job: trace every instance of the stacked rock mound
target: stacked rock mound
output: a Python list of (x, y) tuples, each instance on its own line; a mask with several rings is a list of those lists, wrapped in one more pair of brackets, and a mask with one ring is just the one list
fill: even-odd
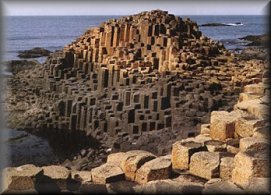
[[(13, 93), (15, 106), (19, 102), (25, 106), (16, 118), (15, 124), (23, 129), (58, 129), (70, 131), (80, 130), (102, 141), (124, 137), (132, 142), (146, 132), (168, 128), (180, 133), (184, 126), (192, 127), (199, 123), (208, 123), (210, 111), (222, 109), (231, 110), (238, 97), (238, 93), (242, 90), (243, 85), (247, 84), (258, 83), (262, 67), (261, 63), (250, 61), (236, 61), (235, 56), (224, 48), (221, 44), (202, 35), (196, 23), (170, 14), (164, 11), (154, 10), (123, 18), (110, 20), (97, 27), (89, 29), (86, 33), (60, 51), (51, 54), (45, 64), (34, 69), (20, 72), (14, 78), (20, 78)], [(182, 131), (183, 137), (192, 136), (197, 132), (191, 127), (192, 131)], [(118, 147), (122, 149), (121, 142)]]
[(67, 168), (60, 166), (35, 167), (34, 165), (24, 165), (20, 167), (11, 167), (7, 168), (3, 171), (4, 189), (6, 193), (23, 192), (64, 192), (87, 193), (224, 193), (245, 193), (249, 192), (258, 193), (271, 193), (269, 185), (270, 178), (269, 161), (269, 131), (270, 125), (268, 121), (269, 90), (266, 86), (268, 79), (264, 77), (263, 82), (256, 84), (252, 84), (244, 86), (244, 92), (240, 94), (238, 102), (234, 105), (234, 110), (230, 112), (224, 111), (213, 111), (211, 114), (210, 124), (205, 124), (201, 126), (201, 134), (195, 137), (183, 139), (173, 144), (171, 154), (158, 157), (149, 152), (141, 150), (135, 150), (124, 152), (113, 153), (108, 155), (106, 163), (89, 171), (82, 171), (68, 170)]

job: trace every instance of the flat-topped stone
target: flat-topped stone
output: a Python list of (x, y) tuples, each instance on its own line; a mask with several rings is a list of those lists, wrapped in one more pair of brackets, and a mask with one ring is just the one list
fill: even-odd
[(170, 177), (172, 170), (171, 156), (169, 154), (168, 156), (164, 156), (158, 157), (154, 159), (147, 162), (143, 165), (137, 170), (136, 175), (135, 181), (138, 183), (142, 184), (146, 183), (150, 181), (156, 180), (167, 179)]
[(206, 179), (210, 179), (219, 177), (219, 170), (220, 158), (219, 153), (203, 151), (202, 152), (198, 152), (193, 154), (191, 157), (189, 168), (189, 173), (190, 173), (196, 176)]
[(121, 167), (123, 171), (125, 174), (126, 179), (129, 180), (134, 181), (136, 176), (136, 172), (142, 165), (151, 160), (155, 158), (156, 156), (149, 152), (141, 150), (131, 150), (133, 151), (126, 152), (126, 156), (124, 161), (122, 161)]
[(91, 170), (92, 179), (93, 183), (102, 184), (124, 180), (125, 180), (125, 176), (124, 173), (119, 166), (111, 165), (113, 164), (106, 164), (108, 163), (104, 164)]
[(172, 149), (171, 157), (172, 163), (172, 167), (173, 169), (184, 170), (189, 169), (189, 165), (191, 156), (195, 153), (201, 151), (206, 150), (206, 147), (201, 143), (199, 143), (191, 141), (178, 141), (173, 144)]
[(23, 191), (36, 191), (36, 187), (35, 187), (37, 180), (38, 180), (42, 177), (43, 171), (40, 167), (36, 167), (35, 165), (31, 164), (27, 164), (22, 166), (16, 167), (8, 167), (4, 169), (2, 173), (3, 183), (3, 192), (7, 193)]

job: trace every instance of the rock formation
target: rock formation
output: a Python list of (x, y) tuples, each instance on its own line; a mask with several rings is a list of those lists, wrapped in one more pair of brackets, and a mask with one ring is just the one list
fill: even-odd
[[(83, 132), (113, 148), (112, 153), (107, 158), (107, 162), (86, 172), (70, 171), (71, 176), (67, 175), (61, 181), (65, 180), (69, 183), (65, 189), (49, 175), (42, 172), (60, 190), (83, 192), (95, 191), (112, 193), (117, 192), (136, 192), (140, 193), (173, 192), (181, 193), (188, 192), (230, 191), (237, 192), (266, 190), (270, 192), (265, 183), (269, 177), (267, 153), (268, 146), (267, 101), (266, 96), (269, 90), (266, 86), (268, 82), (263, 61), (259, 60), (242, 61), (233, 53), (226, 50), (223, 45), (204, 36), (199, 30), (197, 24), (188, 19), (182, 19), (159, 9), (102, 23), (99, 27), (91, 28), (82, 36), (61, 50), (51, 54), (43, 65), (37, 65), (34, 69), (18, 72), (13, 79), (17, 89), (12, 91), (14, 108), (20, 101), (23, 113), (12, 113), (14, 118), (8, 118), (10, 126), (15, 123), (12, 119), (16, 118), (16, 125), (23, 129), (37, 129), (42, 131), (55, 129), (67, 132)], [(148, 133), (162, 132), (158, 142), (171, 148), (170, 142), (163, 142), (166, 131), (177, 132), (180, 136), (172, 146), (171, 155), (166, 151), (161, 152), (162, 156), (137, 148), (132, 148), (134, 144)], [(5, 189), (13, 191), (12, 185), (7, 185)], [(202, 125), (198, 131), (194, 126), (198, 124)], [(125, 152), (114, 153), (121, 149)], [(158, 143), (154, 148), (160, 148)], [(123, 149), (128, 147), (131, 151)]]

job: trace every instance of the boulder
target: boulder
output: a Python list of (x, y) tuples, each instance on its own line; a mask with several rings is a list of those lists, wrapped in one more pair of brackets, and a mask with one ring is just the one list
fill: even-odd
[(80, 187), (78, 191), (79, 194), (105, 194), (107, 193), (107, 189), (105, 184), (95, 184), (91, 182), (85, 182), (87, 183), (83, 183)]
[(46, 166), (42, 167), (42, 168), (44, 172), (45, 179), (42, 181), (40, 185), (41, 191), (50, 191), (55, 192), (68, 189), (67, 188), (67, 184), (69, 180), (70, 178), (71, 180), (71, 175), (70, 171), (66, 168), (62, 166), (54, 165), (49, 165), (51, 166)]
[(211, 138), (217, 140), (224, 141), (228, 138), (232, 138), (234, 137), (235, 125), (236, 117), (234, 114), (224, 111), (214, 111), (211, 113), (210, 126), (210, 134)]
[(234, 160), (233, 159), (235, 158), (231, 157), (222, 157), (220, 161), (220, 169), (219, 167), (220, 174), (219, 174), (221, 179), (226, 180), (230, 180), (231, 178), (232, 171), (234, 167), (233, 164)]
[(72, 170), (71, 173), (71, 178), (82, 183), (89, 182), (93, 181), (92, 180), (91, 171), (80, 171)]
[(202, 192), (204, 194), (218, 194), (222, 193), (236, 194), (244, 193), (244, 191), (233, 183), (229, 181), (225, 181), (220, 179), (211, 179), (206, 183)]
[(200, 129), (200, 133), (203, 134), (210, 134), (210, 124), (202, 124)]
[(211, 141), (206, 141), (205, 144), (207, 148), (208, 151), (211, 152), (225, 152), (226, 150), (226, 143), (221, 141), (215, 140), (209, 140)]
[(258, 99), (252, 99), (254, 100), (250, 100), (237, 103), (234, 107), (235, 110), (238, 109), (245, 111), (246, 111), (254, 116), (258, 118), (267, 118), (269, 114), (269, 107), (267, 104), (263, 104), (262, 101), (263, 100)]
[(134, 150), (127, 152), (124, 161), (122, 161), (121, 166), (122, 169), (125, 174), (126, 179), (129, 180), (134, 181), (136, 176), (136, 171), (145, 163), (155, 158), (156, 156), (149, 152), (141, 150)]
[(226, 144), (227, 152), (234, 154), (237, 154), (239, 151), (239, 140), (237, 139), (230, 139), (232, 138), (226, 140)]
[(203, 185), (195, 182), (191, 182), (189, 181), (185, 182), (181, 182), (168, 179), (166, 180), (162, 180), (152, 181), (142, 185), (135, 186), (134, 189), (135, 193), (140, 194), (182, 194), (189, 193), (200, 194), (203, 188)]
[(126, 156), (126, 153), (122, 152), (117, 152), (119, 153), (113, 153), (108, 155), (107, 158), (107, 163), (109, 164), (113, 164), (117, 166), (121, 166), (122, 161), (124, 161)]
[(249, 180), (254, 177), (268, 177), (270, 176), (269, 169), (269, 161), (268, 156), (260, 151), (253, 155), (249, 155), (243, 152), (239, 152), (234, 158), (234, 168), (232, 172), (232, 181), (236, 184), (244, 188), (246, 188), (249, 184)]
[(253, 84), (245, 85), (244, 88), (244, 92), (247, 93), (262, 95), (263, 95), (266, 88), (266, 86), (262, 83), (256, 83), (258, 84)]
[(150, 181), (157, 180), (167, 179), (170, 177), (171, 173), (172, 170), (170, 169), (172, 168), (171, 157), (170, 155), (166, 156), (163, 156), (159, 157), (147, 162), (138, 169), (136, 173), (136, 177), (135, 181), (140, 184), (142, 184), (146, 183)]
[(106, 184), (107, 193), (112, 194), (130, 194), (135, 193), (134, 188), (139, 185), (134, 182), (128, 181), (120, 181), (118, 182), (114, 182)]
[(266, 156), (269, 152), (269, 149), (270, 145), (267, 139), (262, 139), (254, 137), (247, 137), (245, 138), (240, 139), (240, 151), (243, 152), (250, 154), (254, 154), (260, 151), (262, 151), (266, 153)]
[(203, 152), (198, 152), (192, 155), (191, 158), (189, 168), (189, 173), (190, 173), (196, 176), (206, 179), (216, 178), (219, 177), (219, 169), (220, 157), (218, 153), (213, 152), (201, 151)]
[(265, 194), (269, 194), (271, 193), (270, 184), (270, 178), (256, 177), (250, 179), (248, 184), (245, 190), (245, 191), (250, 193), (254, 193), (261, 194), (259, 193)]
[(248, 137), (252, 136), (256, 127), (262, 127), (264, 125), (265, 121), (261, 119), (251, 118), (247, 117), (245, 118), (240, 118), (236, 120), (235, 126), (235, 130), (237, 134), (241, 137)]
[(22, 192), (22, 191), (29, 192), (36, 192), (36, 188), (35, 186), (37, 181), (42, 177), (43, 171), (40, 167), (37, 167), (31, 164), (27, 164), (16, 168), (14, 167), (8, 167), (4, 169), (2, 173), (3, 183), (3, 193)]
[(113, 164), (106, 164), (108, 163), (104, 164), (91, 170), (92, 179), (93, 183), (100, 184), (104, 184), (112, 182), (120, 181), (125, 179), (125, 177), (124, 173), (119, 166), (111, 165)]
[(203, 144), (191, 141), (183, 142), (185, 141), (178, 141), (174, 143), (172, 147), (172, 155), (171, 153), (172, 167), (173, 169), (184, 170), (189, 169), (189, 165), (191, 156), (195, 153), (201, 151), (206, 150), (206, 148)]

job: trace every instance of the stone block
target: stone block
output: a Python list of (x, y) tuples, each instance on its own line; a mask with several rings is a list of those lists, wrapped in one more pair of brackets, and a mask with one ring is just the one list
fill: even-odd
[(126, 155), (127, 154), (123, 152), (119, 152), (117, 153), (113, 153), (108, 155), (107, 158), (107, 162), (108, 164), (112, 164), (116, 166), (119, 166), (120, 167), (122, 163), (125, 159)]
[(220, 178), (224, 180), (228, 180), (232, 178), (231, 177), (232, 171), (234, 167), (233, 166), (233, 157), (222, 157), (220, 163)]
[(236, 184), (244, 188), (246, 188), (249, 184), (249, 180), (254, 177), (270, 177), (269, 162), (268, 157), (263, 153), (259, 151), (253, 155), (249, 155), (240, 151), (234, 158), (234, 168), (232, 172), (232, 181)]
[[(45, 179), (42, 183), (42, 192), (43, 190), (48, 191), (46, 190), (52, 191), (50, 190), (54, 191), (60, 189), (58, 190), (63, 190), (67, 189), (67, 183), (70, 178), (71, 178), (71, 174), (69, 170), (66, 168), (62, 166), (54, 165), (49, 165), (51, 166), (46, 166), (42, 167), (42, 168), (44, 172), (44, 177), (45, 175), (47, 179)], [(50, 186), (55, 186), (51, 188), (53, 189), (50, 189)], [(49, 189), (46, 189), (47, 188)]]
[(210, 130), (210, 134), (211, 138), (217, 140), (224, 141), (228, 138), (234, 138), (235, 124), (236, 117), (230, 113), (225, 111), (214, 111), (211, 113)]
[(82, 183), (91, 182), (92, 180), (91, 171), (80, 171), (72, 170), (71, 173), (71, 178), (74, 180), (78, 181)]
[(111, 165), (113, 164), (106, 164), (108, 163), (104, 164), (91, 170), (92, 178), (93, 183), (100, 184), (104, 184), (112, 182), (120, 181), (125, 179), (125, 177), (124, 173), (119, 166)]
[(236, 120), (235, 126), (235, 130), (237, 134), (241, 137), (248, 137), (252, 136), (254, 132), (254, 128), (263, 126), (265, 121), (261, 119), (251, 118), (245, 117), (247, 118), (240, 118)]
[(220, 179), (211, 179), (206, 183), (202, 192), (204, 194), (215, 194), (226, 193), (237, 194), (244, 193), (244, 191), (233, 183), (229, 181), (225, 181)]
[(126, 156), (124, 161), (122, 161), (121, 166), (122, 169), (125, 174), (126, 179), (129, 180), (134, 181), (136, 176), (136, 172), (142, 165), (151, 160), (155, 158), (156, 156), (149, 152), (141, 150), (131, 150), (133, 151), (126, 152)]
[(208, 180), (214, 178), (218, 178), (219, 176), (219, 170), (220, 158), (219, 154), (214, 152), (210, 152), (202, 151), (203, 152), (198, 152), (192, 155), (190, 162), (189, 168), (189, 172), (194, 175)]
[(208, 151), (211, 152), (225, 152), (226, 150), (226, 143), (221, 141), (215, 140), (209, 140), (211, 141), (207, 141), (204, 143), (206, 146)]
[(203, 146), (203, 144), (192, 141), (178, 141), (173, 144), (172, 149), (171, 157), (172, 163), (172, 167), (173, 169), (184, 170), (189, 169), (189, 165), (191, 156), (195, 153), (201, 151), (206, 150), (206, 147)]
[(40, 167), (37, 167), (31, 164), (27, 164), (22, 166), (16, 167), (8, 167), (4, 169), (2, 173), (3, 185), (2, 184), (3, 193), (21, 192), (26, 191), (36, 191), (36, 187), (35, 187), (37, 180), (38, 180), (42, 177), (43, 171)]
[(210, 124), (202, 124), (200, 129), (200, 133), (203, 134), (210, 134)]
[(247, 137), (245, 138), (240, 139), (240, 151), (243, 152), (250, 154), (253, 154), (261, 151), (266, 153), (267, 155), (269, 152), (270, 145), (267, 139), (262, 139), (254, 137)]
[(170, 155), (166, 156), (163, 156), (159, 157), (147, 162), (143, 165), (137, 170), (136, 175), (135, 181), (138, 183), (142, 184), (146, 183), (150, 181), (156, 180), (167, 179), (169, 178), (171, 174), (171, 170), (172, 166), (171, 159)]

